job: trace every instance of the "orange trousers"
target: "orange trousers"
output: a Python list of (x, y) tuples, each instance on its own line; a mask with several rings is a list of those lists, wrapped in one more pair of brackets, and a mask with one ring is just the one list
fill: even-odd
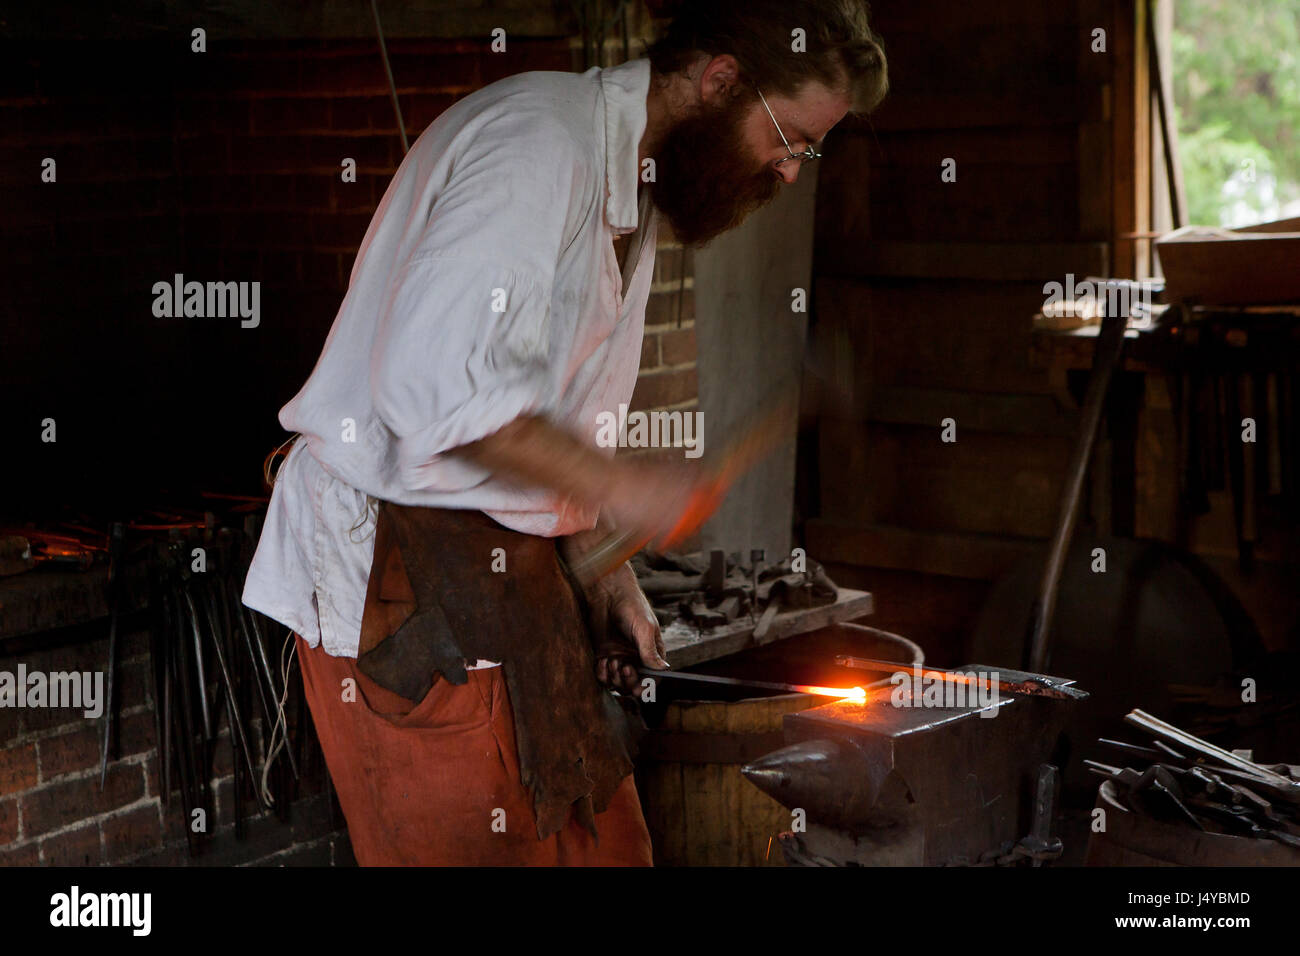
[(294, 636), (307, 700), (348, 828), (355, 855), (360, 865), (493, 866), (573, 866), (652, 865), (651, 844), (632, 776), (626, 778), (604, 813), (595, 816), (598, 841), (573, 819), (559, 832), (539, 841), (531, 797), (521, 782), (511, 705), (501, 667), (468, 671), (468, 683), (456, 687), (440, 677), (418, 705), (383, 688), (358, 671), (355, 658), (332, 656)]

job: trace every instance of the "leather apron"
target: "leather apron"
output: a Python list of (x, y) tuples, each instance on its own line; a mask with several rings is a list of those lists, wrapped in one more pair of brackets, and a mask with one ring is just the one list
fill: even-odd
[(507, 530), (479, 511), (406, 506), (380, 501), (374, 555), (364, 609), (357, 668), (372, 680), (406, 699), (419, 702), (439, 677), (459, 686), (467, 681), (465, 662), (483, 659), (501, 662), (513, 712), (522, 781), (533, 797), (539, 840), (565, 826), (571, 812), (595, 836), (595, 815), (605, 810), (616, 789), (633, 768), (627, 720), (619, 703), (597, 683), (583, 600), (558, 553), (556, 540)]

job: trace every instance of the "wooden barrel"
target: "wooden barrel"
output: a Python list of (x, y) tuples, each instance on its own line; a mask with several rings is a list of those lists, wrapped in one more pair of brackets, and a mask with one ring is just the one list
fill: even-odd
[[(694, 683), (661, 681), (658, 688), (675, 696), (645, 709), (652, 731), (641, 741), (637, 767), (637, 783), (658, 866), (729, 866), (784, 865), (776, 834), (791, 828), (791, 812), (748, 782), (739, 771), (742, 765), (785, 745), (781, 726), (784, 715), (818, 706), (827, 699), (801, 694), (776, 694)], [(824, 665), (837, 653), (920, 663), (923, 656), (911, 641), (846, 625), (838, 625), (697, 667), (701, 672), (828, 686), (855, 686), (867, 683), (875, 676)]]

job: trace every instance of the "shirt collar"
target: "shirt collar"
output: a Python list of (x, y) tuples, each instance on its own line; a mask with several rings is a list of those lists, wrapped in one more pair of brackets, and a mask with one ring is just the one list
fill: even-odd
[(650, 61), (646, 58), (637, 58), (613, 67), (601, 69), (599, 77), (604, 97), (606, 159), (606, 220), (616, 233), (627, 233), (636, 230), (638, 222), (638, 191), (639, 172), (638, 149), (647, 124), (646, 100), (650, 82)]

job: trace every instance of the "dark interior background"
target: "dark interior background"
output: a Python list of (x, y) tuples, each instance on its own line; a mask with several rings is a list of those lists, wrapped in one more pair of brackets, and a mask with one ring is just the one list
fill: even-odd
[[(232, 15), (256, 13), (256, 5), (173, 4), (97, 22), (98, 4), (62, 3), (45, 6), (46, 21), (6, 18), (0, 50), (0, 184), (5, 196), (0, 236), (4, 294), (0, 306), (0, 445), (6, 452), (0, 520), (16, 522), (69, 509), (104, 518), (168, 500), (182, 504), (200, 491), (261, 494), (263, 457), (286, 437), (274, 415), (308, 375), (344, 293), (356, 249), (403, 151), (367, 4), (355, 4), (365, 20), (296, 24), (291, 11), (274, 29), (308, 36), (248, 36), (260, 27)], [(487, 54), (485, 41), (402, 38), (402, 31), (478, 30), (463, 20), (433, 24), (429, 4), (391, 11), (389, 52), (411, 141), (454, 99), (506, 75), (530, 69), (573, 69), (568, 39), (512, 36), (504, 54)], [(261, 282), (260, 326), (244, 329), (236, 318), (154, 318), (152, 286), (177, 273), (189, 280)], [(207, 53), (190, 52), (190, 25), (209, 27)], [(343, 157), (357, 160), (357, 183), (340, 182)], [(57, 162), (57, 183), (40, 181), (45, 156)], [(42, 420), (56, 420), (57, 442), (41, 442)]]

